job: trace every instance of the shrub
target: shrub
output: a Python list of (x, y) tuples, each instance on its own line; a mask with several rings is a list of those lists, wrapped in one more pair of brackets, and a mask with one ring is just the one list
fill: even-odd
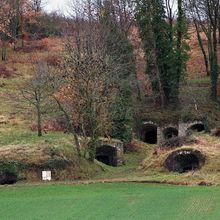
[(53, 14), (43, 14), (43, 15), (38, 17), (37, 20), (37, 22), (31, 23), (26, 24), (26, 26), (25, 28), (27, 32), (29, 32), (32, 37), (33, 38), (37, 39), (41, 39), (46, 37), (55, 36), (61, 36), (62, 30), (65, 20), (63, 17), (55, 13), (51, 13)]
[(0, 78), (8, 78), (16, 74), (15, 72), (7, 69), (6, 66), (2, 65), (0, 65)]
[(47, 64), (50, 66), (58, 66), (60, 62), (60, 57), (56, 55), (51, 55), (47, 57), (46, 60)]
[(54, 156), (54, 157), (48, 160), (48, 162), (43, 165), (43, 168), (54, 170), (62, 170), (66, 168), (70, 163), (70, 161), (64, 158), (58, 156)]
[(16, 163), (13, 161), (1, 161), (0, 164), (0, 183), (1, 185), (8, 184), (13, 184), (17, 182), (18, 180), (18, 175)]

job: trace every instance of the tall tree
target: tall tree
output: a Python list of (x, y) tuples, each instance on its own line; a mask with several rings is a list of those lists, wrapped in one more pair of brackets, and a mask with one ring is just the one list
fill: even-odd
[(177, 100), (178, 102), (179, 92), (179, 87), (181, 79), (183, 78), (186, 70), (186, 63), (188, 59), (188, 55), (187, 53), (189, 48), (185, 40), (188, 39), (188, 28), (186, 22), (186, 18), (183, 6), (183, 0), (177, 0), (177, 13), (176, 32), (176, 45), (174, 48), (175, 56), (176, 60), (175, 64), (176, 68), (175, 72), (174, 89), (175, 97)]
[[(170, 104), (178, 105), (180, 80), (184, 75), (186, 67), (187, 53), (187, 48), (185, 42), (187, 29), (185, 23), (182, 1), (178, 0), (178, 8), (177, 21), (175, 27), (173, 20), (174, 16), (171, 12), (171, 6), (167, 0), (165, 9), (164, 0), (142, 0), (137, 2), (136, 15), (141, 37), (143, 42), (147, 66), (146, 72), (149, 76), (152, 85), (152, 89), (154, 93), (156, 102), (158, 103), (163, 107)], [(170, 22), (167, 22), (166, 8)]]
[(115, 66), (111, 58), (105, 51), (104, 41), (95, 11), (94, 5), (89, 1), (84, 1), (77, 5), (72, 4), (72, 13), (73, 19), (71, 20), (69, 30), (73, 29), (72, 35), (66, 36), (66, 45), (61, 67), (58, 73), (55, 81), (59, 91), (54, 98), (57, 102), (60, 110), (64, 113), (69, 126), (69, 131), (73, 134), (76, 148), (79, 156), (84, 156), (94, 162), (96, 149), (99, 145), (101, 136), (109, 136), (108, 129), (111, 129), (111, 122), (108, 111), (110, 102), (112, 103), (115, 98), (115, 88), (111, 85), (110, 77), (113, 69), (118, 69), (119, 65)]

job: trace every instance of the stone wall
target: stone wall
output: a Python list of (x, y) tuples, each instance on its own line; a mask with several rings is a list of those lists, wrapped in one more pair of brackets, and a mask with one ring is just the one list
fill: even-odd
[(159, 126), (154, 123), (151, 121), (147, 122), (146, 120), (144, 123), (143, 121), (143, 126), (148, 124), (152, 124), (157, 126), (157, 142), (163, 141), (165, 138), (164, 133), (165, 129), (169, 128), (176, 129), (178, 131), (178, 135), (179, 137), (183, 137), (189, 134), (188, 133), (187, 131), (190, 130), (188, 129), (194, 125), (198, 124), (203, 125), (203, 122), (199, 121), (195, 121), (187, 123), (181, 123), (181, 122), (178, 124), (167, 124), (163, 126)]
[(109, 146), (115, 149), (116, 153), (114, 156), (114, 166), (119, 166), (123, 165), (124, 161), (123, 154), (124, 156), (124, 145), (121, 141), (112, 139), (105, 139), (101, 141), (100, 146), (100, 147), (103, 146)]
[(182, 137), (188, 135), (187, 133), (188, 129), (194, 125), (199, 124), (203, 124), (203, 122), (201, 121), (193, 121), (195, 122), (183, 123), (179, 123), (179, 136)]

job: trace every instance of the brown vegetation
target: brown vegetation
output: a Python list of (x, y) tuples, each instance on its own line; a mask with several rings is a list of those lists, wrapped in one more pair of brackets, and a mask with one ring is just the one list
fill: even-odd
[(15, 75), (16, 75), (16, 69), (12, 70), (9, 69), (6, 65), (0, 64), (0, 78), (9, 78)]
[(175, 137), (161, 141), (159, 145), (160, 149), (161, 150), (165, 150), (181, 147), (185, 145), (191, 145), (198, 144), (198, 140), (190, 136), (185, 136), (183, 137)]

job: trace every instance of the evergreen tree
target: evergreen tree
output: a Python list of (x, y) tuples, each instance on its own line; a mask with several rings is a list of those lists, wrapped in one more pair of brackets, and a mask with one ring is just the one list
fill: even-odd
[(137, 11), (136, 16), (140, 31), (140, 35), (143, 42), (147, 66), (146, 73), (148, 74), (151, 81), (153, 91), (156, 97), (156, 101), (158, 99), (162, 107), (171, 104), (178, 104), (179, 92), (179, 88), (180, 80), (184, 74), (185, 67), (186, 61), (186, 48), (183, 44), (185, 36), (186, 29), (183, 10), (182, 9), (182, 3), (179, 8), (181, 7), (181, 11), (179, 11), (178, 16), (176, 27), (173, 28), (168, 24), (163, 0), (142, 0), (137, 2)]

